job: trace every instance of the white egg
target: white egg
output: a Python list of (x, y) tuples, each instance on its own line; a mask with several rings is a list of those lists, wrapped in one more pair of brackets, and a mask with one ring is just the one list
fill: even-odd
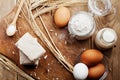
[(6, 34), (9, 36), (13, 36), (15, 34), (16, 30), (16, 26), (12, 24), (10, 24), (6, 30)]
[(73, 74), (76, 80), (85, 80), (87, 78), (88, 74), (88, 67), (83, 63), (79, 63), (75, 65), (73, 69)]

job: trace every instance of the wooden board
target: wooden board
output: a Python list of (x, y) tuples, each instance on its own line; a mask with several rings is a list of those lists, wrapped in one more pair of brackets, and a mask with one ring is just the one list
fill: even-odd
[[(53, 55), (45, 46), (41, 41), (38, 37), (38, 39), (40, 44), (44, 45), (43, 46), (47, 51), (45, 55), (40, 59), (40, 63), (38, 67), (33, 69), (26, 67), (23, 66), (19, 64), (19, 56), (18, 49), (15, 47), (15, 43), (24, 33), (29, 32), (35, 37), (37, 37), (34, 33), (30, 26), (25, 19), (21, 13), (17, 22), (17, 27), (18, 31), (16, 32), (15, 36), (12, 37), (8, 37), (5, 32), (7, 26), (13, 19), (15, 14), (16, 8), (15, 8), (12, 12), (1, 20), (0, 21), (0, 52), (7, 56), (12, 60), (23, 70), (30, 75), (36, 79), (47, 80), (75, 80), (72, 74), (65, 69), (58, 61)], [(96, 47), (94, 44), (94, 39), (95, 35), (94, 35), (90, 38), (84, 41), (73, 40), (72, 42), (69, 42), (70, 41), (68, 35), (69, 37), (69, 33), (68, 32), (67, 27), (60, 29), (55, 26), (53, 19), (53, 15), (50, 14), (52, 13), (48, 13), (43, 15), (42, 16), (43, 20), (44, 20), (47, 27), (55, 43), (59, 49), (62, 53), (65, 58), (73, 65), (75, 64), (82, 49), (85, 48), (85, 49), (96, 48)], [(119, 25), (120, 20), (118, 16), (120, 15), (120, 13), (118, 12), (117, 12), (115, 17), (113, 14), (109, 14), (108, 16), (102, 17), (95, 17), (96, 21), (96, 34), (98, 30), (104, 27), (110, 27), (114, 29), (117, 33), (118, 35), (118, 40), (117, 42), (113, 48), (105, 51), (102, 51), (107, 58), (109, 62), (109, 73), (106, 79), (107, 80), (119, 80), (120, 76), (119, 77), (120, 68), (119, 70), (120, 64), (120, 57), (119, 59), (120, 53), (120, 36), (119, 38), (120, 32), (120, 23)], [(87, 5), (83, 6), (78, 5), (71, 7), (69, 7), (71, 14), (72, 15), (77, 12), (82, 10), (86, 11), (88, 10)], [(118, 0), (112, 0), (113, 5), (118, 9), (120, 8), (118, 4), (117, 3)], [(43, 30), (42, 24), (40, 22), (39, 18), (36, 18), (37, 23), (42, 30)], [(105, 25), (109, 23), (109, 26), (105, 26)], [(67, 42), (69, 43), (65, 44), (66, 40)], [(45, 56), (47, 55), (47, 57), (45, 60)], [(52, 32), (49, 30), (53, 30)]]

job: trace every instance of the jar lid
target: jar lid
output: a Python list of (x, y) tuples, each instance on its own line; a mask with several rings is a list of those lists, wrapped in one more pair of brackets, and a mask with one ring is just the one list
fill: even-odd
[(110, 43), (114, 41), (115, 40), (115, 36), (113, 32), (109, 30), (105, 30), (103, 33), (103, 40), (106, 42)]
[(81, 11), (79, 12), (71, 17), (71, 18), (68, 24), (68, 29), (70, 33), (70, 34), (74, 35), (81, 36), (89, 35), (90, 33), (91, 31), (92, 33), (92, 29), (93, 30), (95, 26), (95, 22), (93, 17), (90, 13)]

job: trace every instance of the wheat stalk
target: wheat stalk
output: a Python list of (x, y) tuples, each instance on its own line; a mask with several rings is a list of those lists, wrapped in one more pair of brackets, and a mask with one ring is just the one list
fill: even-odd
[(28, 80), (36, 80), (34, 79), (23, 71), (18, 67), (10, 60), (6, 57), (2, 55), (1, 54), (3, 53), (0, 53), (0, 62), (2, 62), (4, 66), (5, 64), (6, 68), (7, 66), (9, 70), (9, 67), (11, 71), (12, 70), (16, 72), (20, 75)]
[(32, 12), (30, 10), (32, 9), (28, 9), (28, 5), (27, 7), (28, 11), (27, 9), (28, 13), (29, 11), (30, 19), (27, 19), (28, 22), (32, 24), (30, 24), (31, 26), (31, 27), (35, 33), (42, 41), (46, 46), (54, 55), (58, 60), (65, 68), (71, 72), (73, 71), (73, 66), (65, 60), (63, 56), (62, 56), (60, 52), (59, 53), (57, 49), (56, 51), (55, 45), (54, 47), (52, 43), (51, 45), (51, 42), (47, 39), (45, 35), (38, 26), (35, 20), (34, 19)]
[(30, 0), (31, 5), (32, 4), (38, 2), (40, 0)]
[(52, 43), (52, 44), (58, 53), (59, 55), (57, 56), (61, 56), (61, 57), (65, 64), (66, 64), (70, 67), (72, 68), (73, 67), (69, 64), (71, 63), (68, 63), (64, 57), (63, 58), (62, 54), (55, 44), (47, 28), (41, 16), (39, 15), (40, 20), (43, 25), (43, 27), (44, 27), (46, 32), (50, 39)]
[(40, 0), (36, 2), (31, 5), (31, 8), (32, 10), (44, 3), (48, 1), (46, 0)]
[(86, 5), (87, 4), (87, 0), (71, 0), (69, 1), (65, 1), (65, 2), (60, 4), (56, 4), (52, 6), (45, 8), (44, 7), (41, 11), (40, 9), (35, 15), (34, 13), (34, 17), (35, 19), (38, 15), (43, 14), (50, 11), (62, 6), (67, 6), (72, 5), (78, 3), (82, 5)]
[[(70, 64), (67, 64), (67, 67), (65, 63), (69, 63), (65, 61), (61, 55), (57, 52), (53, 46), (49, 41), (44, 34), (40, 29), (35, 21), (33, 16), (31, 15), (32, 16), (33, 24), (32, 26), (31, 26), (34, 31), (36, 34), (43, 42), (50, 50), (54, 55), (64, 66), (65, 67), (71, 72), (72, 72), (71, 69)], [(69, 66), (68, 67), (68, 65), (69, 65)]]

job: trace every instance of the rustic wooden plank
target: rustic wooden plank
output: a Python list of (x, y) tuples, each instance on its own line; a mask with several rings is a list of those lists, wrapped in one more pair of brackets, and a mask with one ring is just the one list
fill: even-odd
[(11, 69), (2, 62), (0, 60), (0, 80), (29, 80), (25, 78), (13, 70)]
[[(11, 60), (0, 53), (0, 60), (1, 64), (3, 64), (7, 70), (12, 71), (10, 72), (15, 72), (15, 73), (20, 75), (24, 77), (29, 80), (35, 80), (33, 78), (20, 69), (20, 68), (16, 66), (16, 64), (11, 61)], [(6, 74), (6, 76), (7, 76), (7, 75)], [(16, 78), (16, 77), (15, 76), (15, 78)]]
[(10, 69), (10, 68), (5, 65), (0, 61), (0, 80), (17, 80), (17, 73), (11, 70)]
[(17, 80), (29, 80), (25, 78), (18, 74), (17, 76)]

